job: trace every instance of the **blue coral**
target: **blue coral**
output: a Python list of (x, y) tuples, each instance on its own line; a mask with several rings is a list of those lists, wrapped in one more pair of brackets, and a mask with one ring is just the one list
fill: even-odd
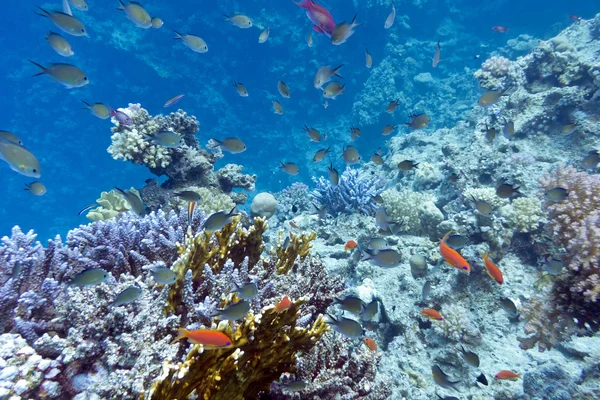
[(340, 177), (338, 185), (334, 185), (323, 177), (317, 179), (313, 177), (316, 187), (312, 194), (313, 198), (320, 204), (325, 206), (328, 214), (335, 216), (346, 214), (359, 213), (365, 215), (372, 215), (376, 208), (376, 203), (374, 197), (383, 191), (385, 185), (385, 181), (376, 177), (369, 177), (360, 174), (358, 170), (348, 168)]

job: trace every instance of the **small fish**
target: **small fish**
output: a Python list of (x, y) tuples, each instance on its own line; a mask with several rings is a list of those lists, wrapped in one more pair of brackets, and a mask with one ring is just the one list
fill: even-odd
[(505, 27), (500, 25), (497, 25), (490, 28), (496, 32), (502, 33), (506, 33), (508, 30), (509, 29)]
[(361, 321), (368, 321), (372, 320), (377, 313), (379, 304), (377, 299), (373, 299), (370, 303), (363, 307), (359, 314), (360, 316)]
[(188, 203), (188, 211), (187, 215), (188, 219), (188, 226), (192, 226), (194, 212), (196, 207), (197, 203), (193, 201), (189, 202)]
[(391, 249), (384, 249), (372, 254), (367, 254), (363, 260), (370, 260), (373, 264), (383, 268), (393, 268), (399, 266), (401, 262), (402, 258), (401, 254), (395, 250)]
[(88, 287), (97, 285), (103, 283), (108, 277), (108, 272), (103, 269), (98, 268), (94, 268), (83, 271), (73, 277), (72, 280), (67, 283), (68, 286), (84, 287)]
[(270, 35), (270, 28), (268, 27), (264, 30), (263, 30), (259, 36), (258, 41), (259, 44), (265, 43), (268, 39)]
[(393, 0), (392, 1), (392, 9), (390, 13), (386, 19), (384, 25), (384, 29), (389, 29), (394, 24), (396, 13), (395, 5)]
[(101, 119), (108, 119), (110, 116), (110, 111), (109, 107), (102, 103), (98, 103), (90, 104), (84, 101), (82, 101), (86, 106), (86, 107), (82, 109), (86, 109), (90, 110), (93, 115)]
[(243, 83), (234, 81), (233, 84), (233, 85), (236, 89), (238, 93), (241, 97), (248, 97), (248, 95), (249, 95), (247, 90)]
[(452, 183), (456, 183), (458, 181), (459, 177), (460, 176), (456, 173), (454, 172), (450, 174), (448, 178), (448, 181)]
[(151, 274), (154, 281), (161, 284), (166, 285), (170, 285), (176, 281), (176, 276), (174, 272), (170, 269), (165, 267), (158, 267), (151, 270)]
[[(297, 229), (301, 229), (297, 224), (292, 221), (289, 221), (289, 224), (292, 228)], [(297, 212), (297, 210), (295, 211), (292, 209), (293, 212)]]
[(227, 224), (231, 222), (231, 218), (240, 214), (235, 212), (236, 207), (232, 207), (234, 208), (228, 213), (224, 211), (215, 212), (208, 217), (203, 226), (203, 229), (209, 231), (213, 232), (215, 231), (219, 231), (224, 228)]
[(251, 28), (254, 25), (248, 16), (241, 14), (237, 14), (230, 17), (224, 14), (222, 14), (225, 18), (226, 16), (226, 21), (230, 21), (233, 25), (240, 28), (245, 29)]
[(41, 178), (41, 171), (39, 162), (33, 153), (24, 147), (12, 141), (0, 136), (0, 160), (5, 161), (10, 167), (14, 171), (26, 176), (33, 178)]
[(397, 125), (386, 125), (382, 130), (382, 135), (385, 136), (389, 135), (394, 132), (394, 131), (397, 127)]
[(332, 184), (337, 186), (339, 183), (339, 175), (338, 171), (334, 168), (331, 162), (330, 161), (330, 166), (328, 167), (329, 173), (329, 179)]
[(2, 138), (17, 144), (23, 147), (23, 143), (21, 139), (16, 135), (8, 131), (4, 131), (0, 130), (0, 138)]
[(293, 176), (298, 174), (299, 172), (299, 168), (296, 164), (289, 162), (283, 163), (281, 160), (279, 168), (283, 170), (286, 173)]
[(383, 158), (380, 154), (376, 153), (373, 153), (370, 160), (376, 164), (377, 165), (381, 165), (384, 163), (384, 159)]
[(280, 102), (276, 100), (272, 100), (272, 104), (274, 113), (279, 115), (283, 115), (284, 114), (284, 110)]
[(16, 280), (20, 274), (21, 273), (22, 265), (21, 261), (16, 261), (13, 265), (13, 267), (11, 273), (11, 279)]
[(155, 133), (151, 135), (145, 135), (146, 139), (157, 145), (168, 148), (176, 148), (184, 144), (183, 137), (178, 133), (172, 131), (164, 130)]
[(356, 13), (353, 18), (349, 24), (344, 21), (336, 25), (331, 34), (331, 41), (333, 45), (340, 45), (346, 42), (354, 33), (355, 28), (361, 25), (355, 22), (357, 17)]
[(444, 260), (449, 264), (468, 274), (471, 272), (471, 267), (467, 261), (455, 250), (448, 246), (445, 241), (446, 241), (451, 232), (446, 233), (440, 242), (440, 253)]
[(322, 136), (318, 130), (314, 128), (304, 125), (303, 129), (304, 129), (307, 134), (312, 142), (314, 142), (318, 143), (322, 141), (327, 139), (327, 133)]
[(130, 212), (131, 211), (139, 217), (144, 217), (147, 213), (146, 208), (143, 202), (139, 196), (129, 190), (123, 190), (119, 188), (115, 187), (114, 189), (122, 195), (129, 204), (131, 208)]
[(369, 49), (366, 49), (365, 54), (366, 63), (366, 67), (369, 69), (372, 68), (373, 62), (372, 56), (368, 50)]
[(395, 99), (397, 100), (390, 101), (390, 102), (387, 107), (386, 112), (389, 114), (393, 114), (399, 104), (399, 99)]
[(65, 57), (69, 57), (75, 55), (70, 44), (66, 39), (59, 34), (51, 31), (45, 37), (48, 41), (53, 50), (58, 54)]
[(239, 286), (233, 281), (234, 289), (230, 292), (232, 293), (234, 292), (238, 294), (238, 296), (244, 300), (250, 300), (258, 295), (258, 288), (255, 282), (251, 282), (247, 283), (241, 286)]
[(359, 128), (352, 126), (351, 128), (350, 126), (351, 140), (351, 141), (355, 141), (357, 137), (360, 137), (361, 135), (361, 131)]
[(317, 216), (318, 214), (319, 219), (326, 219), (327, 213), (327, 206), (325, 205), (319, 205), (313, 204), (313, 206), (315, 209)]
[(496, 130), (494, 127), (490, 128), (488, 126), (486, 122), (485, 127), (486, 136), (487, 140), (492, 141), (495, 139), (496, 135)]
[(434, 56), (432, 59), (432, 67), (435, 68), (437, 67), (440, 61), (440, 41), (438, 40), (435, 51)]
[(62, 63), (53, 63), (47, 68), (33, 61), (28, 61), (37, 66), (41, 71), (34, 75), (34, 77), (43, 75), (47, 75), (57, 82), (69, 89), (84, 86), (88, 84), (89, 80), (83, 71), (77, 67), (73, 65)]
[(487, 379), (483, 373), (481, 373), (476, 379), (476, 381), (486, 386), (488, 386), (488, 382)]
[(461, 344), (461, 354), (464, 360), (471, 366), (477, 368), (479, 368), (480, 362), (479, 356), (475, 353), (470, 351), (465, 350), (465, 349)]
[(565, 200), (568, 196), (568, 190), (564, 188), (560, 187), (555, 187), (544, 192), (544, 195), (547, 201), (558, 202)]
[(368, 240), (367, 245), (367, 249), (373, 251), (381, 250), (389, 248), (389, 246), (388, 241), (384, 238), (372, 238)]
[(88, 211), (99, 206), (98, 204), (94, 203), (95, 204), (91, 204), (85, 207), (78, 212), (78, 216), (79, 216)]
[(364, 304), (361, 299), (355, 296), (346, 296), (341, 299), (334, 298), (333, 304), (339, 305), (342, 310), (350, 312), (356, 314), (360, 314), (364, 307)]
[(288, 296), (284, 296), (281, 300), (276, 303), (274, 311), (278, 313), (286, 310), (290, 308), (293, 303), (291, 301)]
[(490, 90), (483, 94), (482, 94), (478, 100), (478, 105), (482, 107), (488, 107), (498, 103), (501, 99), (503, 96), (507, 96), (509, 95), (502, 92)]
[(285, 98), (290, 98), (290, 91), (287, 85), (281, 80), (279, 80), (277, 85), (280, 95)]
[(298, 392), (304, 390), (308, 387), (308, 383), (304, 381), (300, 380), (295, 380), (297, 381), (293, 381), (285, 383), (280, 383), (281, 386), (287, 390), (291, 392)]
[(89, 9), (88, 5), (85, 0), (68, 0), (68, 1), (72, 7), (73, 6), (76, 10), (87, 12)]
[(429, 296), (431, 285), (430, 281), (426, 281), (422, 289), (422, 300), (426, 300)]
[(493, 209), (492, 207), (487, 201), (483, 200), (476, 199), (475, 197), (472, 197), (475, 207), (476, 210), (482, 215), (489, 218), (492, 217), (493, 213)]
[(448, 389), (455, 388), (453, 387), (459, 383), (460, 382), (456, 381), (451, 381), (446, 374), (442, 371), (440, 367), (436, 365), (432, 365), (432, 375), (434, 380), (436, 384), (444, 388)]
[(323, 85), (331, 81), (334, 75), (342, 79), (342, 76), (337, 72), (344, 66), (342, 64), (333, 69), (328, 66), (323, 66), (319, 67), (315, 75), (313, 83), (316, 89), (321, 89)]
[(55, 11), (49, 12), (42, 8), (36, 6), (42, 13), (38, 12), (37, 15), (49, 18), (58, 28), (67, 33), (73, 36), (87, 36), (87, 32), (83, 24), (77, 19), (71, 15), (59, 11)]
[(323, 104), (324, 109), (327, 109), (329, 105), (328, 101), (326, 99)]
[(377, 352), (377, 346), (373, 339), (367, 338), (365, 337), (363, 340), (366, 345), (371, 351), (376, 352)]
[(404, 160), (398, 164), (398, 168), (403, 171), (410, 171), (418, 167), (419, 163), (417, 163), (412, 160)]
[(307, 16), (313, 24), (313, 29), (315, 32), (322, 33), (329, 37), (333, 31), (335, 27), (335, 23), (331, 14), (327, 9), (311, 0), (300, 0), (300, 2), (295, 2), (295, 4), (305, 9)]
[(564, 135), (569, 135), (576, 131), (575, 130), (580, 126), (578, 123), (569, 123), (567, 124), (566, 124), (561, 127), (561, 133)]
[(521, 378), (521, 375), (508, 370), (502, 370), (495, 374), (494, 379), (499, 380), (516, 380)]
[(467, 242), (467, 237), (456, 234), (451, 234), (446, 240), (446, 244), (455, 250), (458, 250), (465, 246)]
[(177, 40), (181, 40), (184, 45), (189, 48), (193, 51), (199, 53), (204, 53), (208, 52), (208, 47), (206, 42), (201, 37), (189, 34), (182, 34), (176, 31), (172, 31), (177, 35), (174, 39)]
[(519, 191), (519, 187), (514, 185), (509, 184), (502, 181), (500, 181), (496, 187), (496, 195), (501, 198), (506, 199), (508, 199), (512, 197), (522, 195)]
[(599, 152), (594, 150), (595, 151), (590, 151), (587, 156), (583, 158), (582, 163), (584, 168), (590, 170), (596, 169), (597, 166), (600, 162), (600, 154)]
[(178, 328), (178, 336), (170, 343), (172, 344), (182, 339), (187, 339), (189, 343), (196, 344), (201, 344), (206, 349), (213, 349), (226, 348), (232, 345), (231, 339), (227, 335), (220, 331), (216, 330), (199, 329), (197, 330), (187, 330), (183, 328)]
[(247, 148), (244, 142), (239, 139), (235, 137), (229, 137), (231, 138), (226, 138), (221, 141), (213, 138), (214, 141), (217, 142), (220, 147), (224, 150), (229, 152), (233, 154), (238, 154), (244, 152)]
[(326, 148), (328, 149), (321, 149), (317, 151), (313, 157), (313, 162), (319, 162), (323, 160), (326, 156), (328, 154), (331, 152), (330, 148)]
[(396, 224), (392, 222), (392, 218), (388, 215), (384, 207), (377, 207), (375, 215), (375, 222), (376, 226), (380, 228), (384, 232), (394, 234), (398, 233), (402, 228), (402, 224)]
[(218, 309), (211, 317), (216, 317), (218, 316), (220, 320), (235, 321), (244, 318), (248, 313), (250, 309), (250, 302), (243, 300), (236, 303), (229, 305), (223, 309)]
[(430, 121), (430, 117), (426, 114), (422, 113), (423, 114), (412, 114), (409, 116), (410, 120), (409, 122), (403, 124), (413, 130), (415, 130), (422, 129), (428, 125)]
[(569, 19), (573, 22), (576, 23), (580, 23), (582, 20), (582, 18), (576, 15), (569, 15)]
[(197, 192), (193, 191), (182, 191), (178, 192), (174, 192), (173, 194), (183, 200), (190, 202), (200, 202), (202, 199), (200, 195)]
[(507, 139), (509, 140), (514, 136), (515, 132), (514, 122), (511, 120), (507, 120), (503, 128), (503, 136)]
[(312, 33), (310, 30), (307, 36), (307, 44), (310, 49), (313, 45), (313, 40)]
[(507, 298), (500, 298), (500, 303), (502, 307), (509, 315), (509, 316), (514, 318), (518, 315), (518, 311), (516, 306), (515, 304), (511, 299)]
[(340, 95), (342, 94), (345, 88), (345, 85), (340, 83), (341, 82), (334, 81), (333, 82), (329, 82), (325, 87), (323, 91), (323, 97), (334, 100)]
[(157, 29), (161, 28), (164, 24), (163, 20), (162, 19), (157, 17), (153, 17), (151, 20), (151, 24), (152, 28)]
[(564, 264), (561, 259), (556, 258), (551, 256), (547, 256), (547, 257), (541, 259), (542, 263), (543, 263), (543, 267), (549, 274), (553, 275), (557, 275), (561, 272), (564, 267)]
[(129, 304), (133, 302), (139, 298), (143, 290), (135, 286), (130, 286), (118, 294), (113, 303), (110, 304), (110, 307), (117, 307), (123, 305)]
[(430, 309), (424, 309), (419, 313), (425, 317), (432, 320), (443, 320), (443, 318), (442, 316), (437, 310), (428, 308)]
[(347, 145), (343, 150), (342, 156), (346, 165), (352, 165), (356, 164), (360, 162), (361, 158), (358, 152), (355, 147), (351, 145)]
[(166, 108), (171, 106), (175, 104), (181, 100), (185, 95), (186, 94), (181, 94), (177, 95), (172, 98), (171, 98), (164, 103), (163, 107)]
[(332, 325), (334, 330), (349, 338), (358, 338), (363, 336), (364, 332), (360, 324), (355, 320), (343, 317), (336, 318), (328, 314), (327, 315), (331, 321), (327, 321), (328, 324)]
[(138, 27), (145, 29), (152, 28), (152, 19), (147, 11), (143, 7), (140, 3), (134, 2), (129, 2), (126, 6), (122, 0), (119, 0), (121, 7), (116, 8), (125, 12), (128, 19), (134, 23)]
[(124, 125), (128, 126), (133, 124), (131, 117), (124, 112), (120, 110), (115, 110), (111, 108), (113, 107), (109, 107), (110, 111), (110, 116), (114, 118), (120, 125)]
[(33, 195), (38, 196), (42, 196), (46, 193), (47, 189), (46, 189), (45, 185), (40, 182), (36, 181), (33, 182), (29, 184), (25, 184), (26, 187), (25, 190), (30, 192)]

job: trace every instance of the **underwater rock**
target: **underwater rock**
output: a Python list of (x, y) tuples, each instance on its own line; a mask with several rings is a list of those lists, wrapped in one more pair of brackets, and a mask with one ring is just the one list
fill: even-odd
[(416, 254), (410, 257), (409, 262), (411, 270), (412, 277), (416, 279), (421, 278), (427, 276), (428, 267), (427, 261), (425, 257), (421, 255)]
[(549, 365), (545, 364), (540, 366), (534, 370), (526, 372), (523, 378), (523, 390), (530, 400), (571, 400), (578, 389), (576, 383), (558, 364)]
[(264, 218), (268, 220), (274, 215), (277, 210), (278, 204), (277, 200), (273, 195), (269, 193), (264, 192), (256, 195), (253, 200), (251, 204), (250, 215), (254, 217), (259, 216)]

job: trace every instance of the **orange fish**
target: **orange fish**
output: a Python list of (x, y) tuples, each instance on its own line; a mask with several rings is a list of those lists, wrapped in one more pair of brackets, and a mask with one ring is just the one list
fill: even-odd
[(471, 272), (471, 268), (468, 262), (455, 250), (448, 246), (445, 242), (448, 237), (452, 231), (445, 234), (440, 243), (440, 253), (446, 262), (468, 274)]
[(485, 267), (489, 276), (493, 279), (499, 284), (503, 284), (503, 276), (501, 271), (493, 262), (489, 257), (488, 255), (488, 251), (486, 251), (486, 253), (481, 255), (484, 261)]
[(358, 245), (354, 240), (350, 240), (345, 244), (344, 249), (346, 251), (350, 251), (358, 247)]
[(366, 344), (369, 349), (375, 352), (377, 351), (377, 347), (376, 343), (372, 339), (365, 337), (364, 339), (364, 343)]
[(443, 320), (443, 318), (442, 316), (437, 310), (433, 309), (423, 309), (422, 311), (421, 309), (421, 314), (426, 317), (432, 320)]
[(189, 202), (188, 205), (188, 226), (191, 226), (192, 224), (193, 216), (196, 205), (196, 202)]
[(500, 370), (494, 377), (495, 379), (502, 380), (516, 380), (522, 377), (521, 376), (521, 375), (508, 370)]
[(195, 330), (187, 330), (183, 328), (178, 328), (178, 336), (173, 341), (173, 343), (185, 338), (191, 343), (196, 344), (202, 344), (205, 348), (210, 349), (226, 348), (232, 345), (231, 339), (221, 331), (201, 329)]
[(288, 296), (284, 296), (282, 300), (276, 303), (275, 310), (275, 312), (281, 312), (286, 310), (290, 308), (292, 304), (292, 303)]
[(300, 227), (292, 221), (289, 221), (289, 225), (293, 228), (298, 229), (300, 229)]

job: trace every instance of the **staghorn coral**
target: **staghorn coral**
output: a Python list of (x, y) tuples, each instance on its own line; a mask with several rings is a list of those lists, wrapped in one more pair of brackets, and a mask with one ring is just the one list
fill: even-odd
[(337, 216), (341, 214), (350, 214), (355, 212), (367, 215), (372, 215), (376, 209), (376, 204), (373, 198), (380, 193), (385, 185), (384, 181), (376, 177), (366, 177), (356, 170), (349, 168), (340, 176), (339, 185), (334, 185), (323, 177), (318, 178), (312, 178), (316, 185), (315, 189), (312, 193), (313, 198), (326, 207), (328, 213)]
[[(87, 213), (86, 218), (92, 221), (107, 220), (113, 218), (120, 213), (126, 211), (130, 210), (131, 207), (125, 198), (115, 190), (111, 190), (110, 192), (102, 192), (100, 198), (95, 201), (100, 205)], [(132, 187), (129, 190), (139, 196), (139, 192)]]

